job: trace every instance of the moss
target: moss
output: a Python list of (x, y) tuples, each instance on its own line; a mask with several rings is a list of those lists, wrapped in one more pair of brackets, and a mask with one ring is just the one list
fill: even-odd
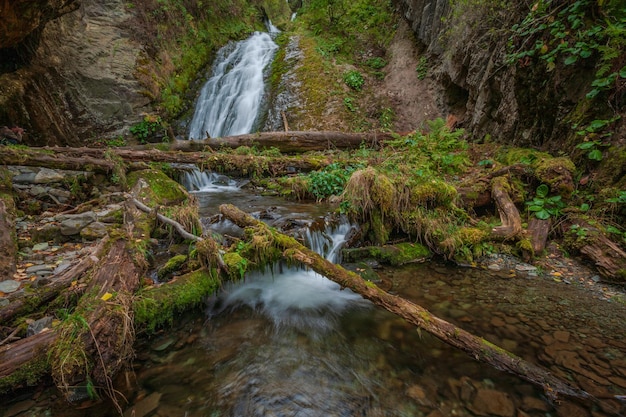
[(350, 262), (364, 259), (373, 258), (379, 261), (393, 265), (400, 265), (412, 262), (421, 261), (432, 255), (426, 246), (416, 243), (400, 243), (395, 245), (373, 246), (362, 248), (344, 249), (342, 253), (345, 260)]
[(180, 270), (184, 264), (187, 260), (187, 255), (177, 255), (169, 259), (163, 267), (158, 270), (157, 275), (161, 281), (163, 280), (173, 273)]
[(574, 164), (569, 158), (565, 157), (551, 158), (553, 157), (546, 157), (538, 160), (534, 165), (535, 175), (539, 181), (548, 185), (553, 193), (561, 195), (568, 198), (574, 190), (574, 185), (572, 177), (576, 169)]
[(410, 200), (412, 205), (421, 205), (430, 208), (440, 206), (446, 207), (451, 205), (454, 200), (457, 196), (457, 191), (455, 187), (444, 181), (437, 179), (432, 179), (413, 186), (410, 191)]
[(149, 202), (148, 204), (154, 206), (180, 204), (188, 199), (188, 194), (184, 188), (180, 184), (168, 177), (161, 170), (147, 169), (148, 170), (134, 171), (127, 176), (128, 186), (132, 189), (141, 179), (147, 183), (147, 187), (142, 187), (139, 192), (139, 198)]
[(162, 326), (173, 323), (176, 315), (188, 309), (202, 305), (205, 296), (216, 291), (220, 287), (220, 282), (215, 273), (204, 270), (198, 270), (185, 275), (165, 286), (147, 288), (139, 292), (133, 304), (133, 308), (135, 315), (135, 322), (139, 327), (143, 327), (152, 332)]
[(224, 262), (228, 268), (229, 272), (230, 279), (243, 279), (248, 267), (248, 260), (240, 255), (239, 253), (233, 252), (227, 252), (223, 257)]
[(373, 243), (381, 245), (387, 243), (391, 231), (391, 227), (386, 223), (382, 215), (378, 210), (374, 210), (371, 214), (370, 222), (369, 223), (370, 228), (368, 234), (370, 239)]
[(496, 156), (497, 160), (505, 165), (512, 165), (520, 163), (525, 164), (532, 165), (538, 160), (546, 159), (550, 159), (553, 157), (549, 154), (544, 152), (540, 152), (536, 150), (527, 148), (505, 148), (504, 153)]
[(5, 394), (13, 391), (23, 386), (34, 386), (46, 375), (50, 373), (50, 365), (46, 354), (42, 353), (28, 363), (23, 365), (9, 376), (0, 378), (0, 394)]

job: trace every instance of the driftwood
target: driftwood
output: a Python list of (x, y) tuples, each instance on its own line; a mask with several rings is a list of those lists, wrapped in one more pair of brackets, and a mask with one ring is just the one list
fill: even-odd
[(26, 298), (20, 298), (13, 301), (0, 309), (0, 323), (7, 323), (13, 318), (31, 309), (39, 307), (55, 298), (66, 288), (73, 282), (81, 278), (85, 272), (89, 270), (93, 265), (97, 263), (109, 239), (103, 238), (90, 254), (82, 257), (78, 263), (55, 276), (50, 277), (51, 283), (34, 292)]
[(475, 359), (491, 365), (500, 370), (506, 371), (543, 388), (550, 398), (567, 397), (585, 400), (591, 398), (588, 393), (573, 387), (555, 376), (546, 369), (531, 363), (460, 328), (435, 316), (422, 307), (402, 298), (389, 294), (373, 284), (365, 281), (358, 275), (330, 262), (290, 237), (281, 234), (232, 205), (221, 205), (220, 209), (221, 213), (240, 227), (256, 227), (256, 233), (269, 234), (274, 237), (273, 241), (281, 247), (286, 258), (297, 260), (342, 286), (348, 288), (373, 302), (375, 304), (403, 318), (412, 324), (425, 330), (446, 343), (462, 350)]
[[(212, 240), (210, 237), (203, 238), (192, 234), (186, 231), (183, 226), (179, 223), (159, 213), (156, 213), (156, 218), (163, 223), (171, 225), (184, 239), (191, 240), (195, 242), (199, 242), (203, 241), (207, 239)], [(224, 262), (220, 252), (213, 253), (220, 270), (227, 273), (228, 271), (228, 267)], [(130, 201), (140, 210), (147, 213), (153, 213), (153, 210), (136, 199), (131, 197)], [(212, 247), (218, 248), (217, 243)]]
[(496, 177), (491, 181), (492, 193), (492, 197), (496, 203), (501, 220), (502, 225), (494, 228), (492, 231), (496, 236), (503, 237), (506, 239), (518, 237), (522, 232), (522, 224), (520, 214), (517, 208), (511, 199), (508, 192), (509, 186), (508, 182), (505, 177)]
[(171, 145), (171, 149), (182, 150), (199, 150), (207, 146), (213, 148), (225, 147), (230, 148), (236, 148), (242, 146), (266, 148), (274, 147), (285, 153), (302, 153), (310, 151), (321, 151), (331, 149), (357, 149), (363, 144), (372, 147), (378, 147), (382, 142), (393, 139), (393, 134), (384, 132), (364, 133), (348, 133), (329, 131), (287, 131), (285, 132), (265, 132), (218, 138), (210, 138), (202, 140), (190, 140), (176, 141)]

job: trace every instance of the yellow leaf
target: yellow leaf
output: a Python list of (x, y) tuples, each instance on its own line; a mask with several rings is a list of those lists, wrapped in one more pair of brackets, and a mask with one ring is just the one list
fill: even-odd
[(77, 281), (72, 281), (71, 283), (71, 287), (73, 287), (77, 285)]
[(552, 272), (551, 274), (552, 276), (556, 276), (557, 277), (562, 276), (562, 273), (560, 272)]
[(110, 299), (113, 295), (111, 293), (107, 292), (101, 297), (101, 300), (106, 301)]

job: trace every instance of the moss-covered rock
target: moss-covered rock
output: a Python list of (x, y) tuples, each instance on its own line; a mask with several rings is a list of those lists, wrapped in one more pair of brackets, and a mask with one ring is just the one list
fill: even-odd
[(345, 249), (342, 251), (343, 259), (348, 262), (355, 262), (367, 259), (375, 259), (381, 262), (396, 266), (408, 263), (422, 261), (431, 256), (431, 253), (426, 246), (416, 243), (401, 243), (394, 245), (376, 246), (372, 246), (361, 248), (355, 248)]
[(164, 174), (161, 170), (149, 169), (131, 172), (127, 177), (128, 185), (131, 189), (137, 187), (138, 193), (138, 197), (153, 206), (180, 204), (187, 200), (189, 196), (184, 187)]
[(157, 275), (160, 280), (164, 280), (168, 278), (172, 274), (177, 271), (181, 270), (187, 260), (187, 256), (182, 254), (181, 255), (177, 255), (171, 258), (157, 271)]

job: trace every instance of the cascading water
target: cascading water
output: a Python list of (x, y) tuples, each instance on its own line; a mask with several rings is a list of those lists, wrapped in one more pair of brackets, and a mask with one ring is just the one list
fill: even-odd
[[(264, 73), (267, 66), (272, 60), (278, 47), (268, 33), (256, 32), (244, 41), (227, 45), (218, 52), (216, 61), (210, 78), (202, 89), (196, 105), (196, 109), (190, 127), (189, 138), (198, 140), (206, 138), (207, 134), (211, 137), (220, 137), (250, 133), (253, 129), (258, 118), (263, 102), (265, 90)], [(269, 23), (268, 28), (273, 33), (279, 30)]]
[[(348, 289), (341, 291), (339, 285), (309, 269), (288, 268), (277, 265), (273, 269), (281, 272), (266, 271), (247, 275), (245, 282), (227, 284), (224, 291), (217, 297), (212, 299), (209, 312), (211, 316), (245, 306), (253, 308), (272, 320), (277, 329), (288, 327), (307, 330), (311, 335), (324, 333), (333, 329), (342, 313), (349, 309), (366, 307), (371, 304)], [(312, 231), (309, 227), (305, 232), (305, 239), (312, 249), (332, 262), (336, 262), (339, 258), (340, 250), (353, 226), (345, 219), (337, 225), (328, 225), (324, 231)]]

